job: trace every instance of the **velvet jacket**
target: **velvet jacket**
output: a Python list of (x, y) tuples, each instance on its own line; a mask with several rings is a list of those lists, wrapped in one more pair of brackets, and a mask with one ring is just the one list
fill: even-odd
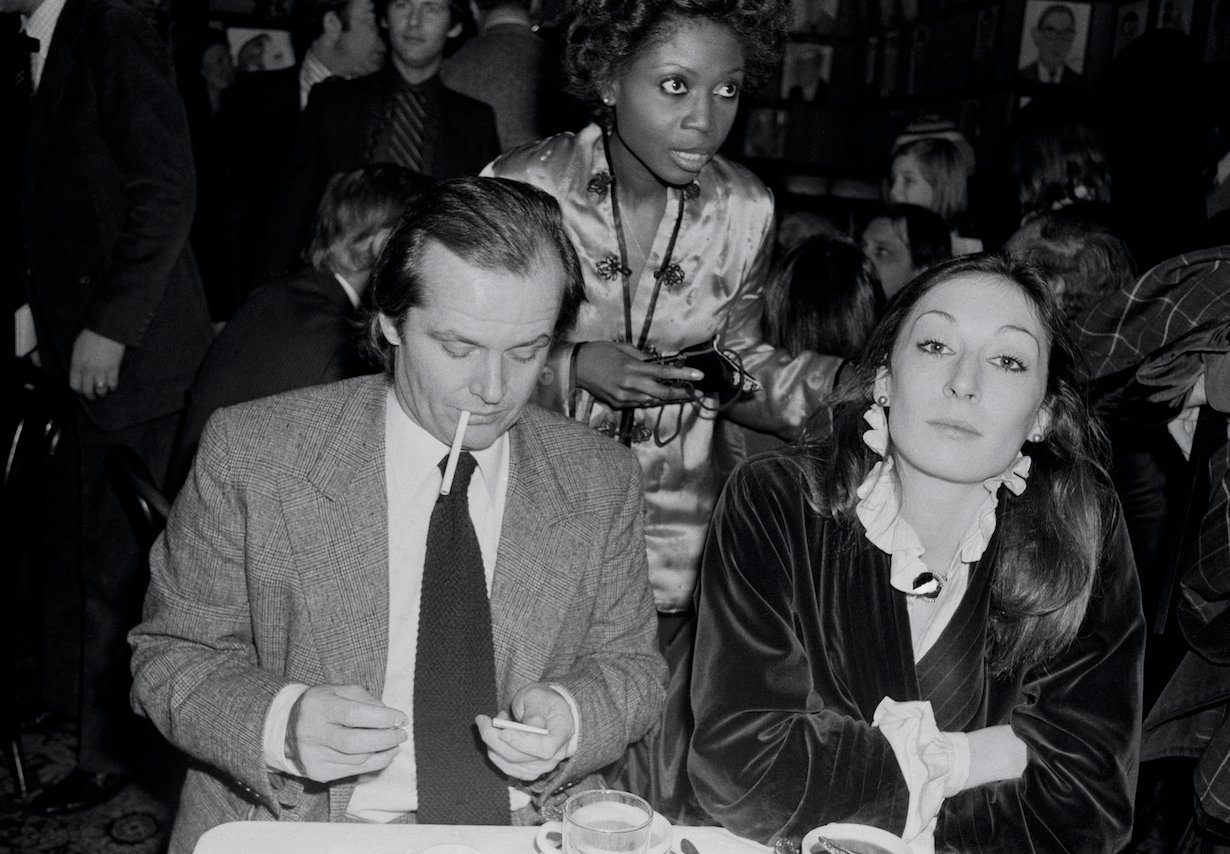
[[(990, 585), (1001, 537), (995, 533), (980, 560), (971, 565), (969, 588), (946, 631), (915, 665), (905, 595), (890, 586), (890, 557), (868, 542), (858, 521), (840, 526), (808, 508), (802, 472), (787, 455), (761, 457), (737, 469), (718, 505), (702, 571), (692, 692), (695, 727), (687, 769), (698, 800), (709, 814), (736, 833), (767, 842), (783, 836), (797, 841), (807, 830), (829, 822), (861, 822), (903, 832), (909, 793), (888, 740), (871, 723), (875, 708), (885, 696), (900, 701), (930, 699), (940, 731), (967, 731), (1007, 723), (1028, 748), (1028, 766), (1019, 780), (975, 787), (948, 798), (940, 808), (936, 852), (1117, 852), (1130, 833), (1139, 750), (1144, 629), (1137, 579), (1124, 527), (1115, 512), (1106, 532), (1091, 600), (1077, 639), (1051, 660), (995, 677), (988, 666)], [(1011, 499), (1000, 496), (1000, 520)]]

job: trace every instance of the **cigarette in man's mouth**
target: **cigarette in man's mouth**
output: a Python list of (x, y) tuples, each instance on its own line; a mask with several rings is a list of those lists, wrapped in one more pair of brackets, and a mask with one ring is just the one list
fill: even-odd
[(462, 450), (464, 436), (471, 412), (463, 410), (460, 415), (444, 472), (440, 495), (446, 495), (450, 493), (459, 455)]

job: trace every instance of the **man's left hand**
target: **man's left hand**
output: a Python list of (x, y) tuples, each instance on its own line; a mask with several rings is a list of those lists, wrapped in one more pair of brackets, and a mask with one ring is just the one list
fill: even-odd
[(120, 367), (125, 353), (125, 345), (88, 329), (82, 329), (74, 343), (69, 374), (70, 389), (91, 401), (103, 398), (118, 387)]
[[(514, 718), (522, 723), (547, 729), (547, 735), (541, 735), (494, 727), (488, 715), (477, 715), (476, 721), (481, 737), (488, 747), (489, 758), (503, 772), (514, 778), (526, 781), (534, 780), (554, 770), (559, 763), (568, 757), (568, 749), (575, 730), (575, 723), (570, 705), (558, 691), (540, 683), (524, 686), (512, 699), (511, 710)], [(509, 717), (502, 711), (498, 717)]]

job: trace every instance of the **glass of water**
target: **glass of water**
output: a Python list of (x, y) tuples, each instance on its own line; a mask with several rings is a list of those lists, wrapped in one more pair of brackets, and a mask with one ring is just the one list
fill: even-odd
[(652, 809), (646, 801), (635, 795), (617, 790), (600, 789), (580, 792), (570, 797), (565, 804), (563, 812), (563, 854), (643, 854), (648, 850), (653, 814)]

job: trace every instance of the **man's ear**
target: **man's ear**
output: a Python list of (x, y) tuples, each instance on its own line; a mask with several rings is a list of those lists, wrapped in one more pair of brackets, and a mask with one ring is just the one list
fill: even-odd
[(447, 38), (452, 39), (456, 38), (462, 33), (463, 27), (462, 22), (457, 22), (451, 26), (447, 33)]
[(379, 313), (378, 319), (382, 332), (386, 340), (393, 346), (400, 346), (401, 342), (400, 337), (393, 319), (383, 313)]
[(336, 41), (340, 36), (344, 29), (340, 16), (335, 11), (330, 11), (325, 14), (322, 19), (322, 30), (327, 39), (332, 42)]
[(873, 383), (873, 399), (877, 402), (884, 400), (888, 401), (887, 405), (891, 404), (891, 378), (887, 366), (881, 366), (877, 371), (875, 379)]

